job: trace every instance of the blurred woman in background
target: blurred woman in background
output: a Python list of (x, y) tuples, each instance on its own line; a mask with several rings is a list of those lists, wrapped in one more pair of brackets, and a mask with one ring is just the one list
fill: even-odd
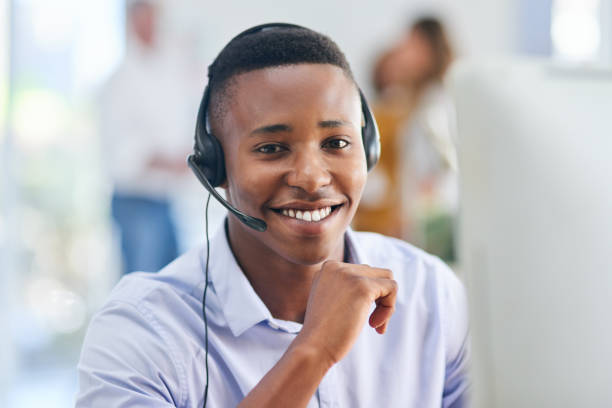
[(382, 54), (375, 65), (373, 76), (374, 86), (377, 92), (377, 100), (374, 104), (374, 111), (381, 133), (382, 154), (381, 160), (370, 176), (362, 202), (353, 224), (355, 229), (374, 231), (405, 239), (449, 261), (454, 260), (453, 227), (457, 203), (457, 165), (454, 130), (454, 109), (443, 85), (443, 78), (453, 59), (453, 52), (445, 29), (437, 18), (425, 17), (417, 20), (396, 44)]

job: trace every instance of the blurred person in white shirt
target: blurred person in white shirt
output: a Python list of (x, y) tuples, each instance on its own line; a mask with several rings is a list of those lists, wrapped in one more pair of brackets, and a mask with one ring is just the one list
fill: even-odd
[(372, 80), (378, 95), (373, 107), (380, 130), (383, 154), (379, 163), (370, 176), (360, 207), (353, 221), (354, 229), (365, 231), (373, 231), (403, 239), (424, 249), (448, 262), (455, 261), (454, 244), (454, 225), (458, 202), (457, 166), (454, 107), (451, 99), (444, 86), (444, 76), (453, 59), (453, 52), (450, 39), (442, 22), (435, 17), (425, 16), (416, 20), (391, 47), (383, 52), (375, 65)]
[(456, 146), (456, 129), (454, 104), (444, 84), (444, 77), (454, 58), (450, 39), (442, 22), (437, 17), (425, 16), (416, 20), (400, 42), (398, 50), (398, 65), (403, 67), (403, 84), (414, 96), (416, 102), (411, 117), (405, 122), (399, 150), (402, 156), (402, 205), (403, 219), (407, 221), (403, 227), (404, 238), (451, 263), (455, 261), (455, 225), (459, 202), (458, 191), (458, 170)]
[(191, 100), (188, 96), (192, 93), (182, 58), (169, 53), (161, 47), (158, 28), (159, 6), (150, 0), (136, 0), (127, 2), (127, 45), (125, 59), (106, 85), (103, 91), (100, 106), (100, 127), (105, 156), (105, 163), (113, 185), (112, 202), (112, 215), (120, 234), (124, 272), (158, 270), (178, 255), (176, 227), (172, 215), (170, 199), (187, 171), (185, 159), (191, 147), (193, 112)]

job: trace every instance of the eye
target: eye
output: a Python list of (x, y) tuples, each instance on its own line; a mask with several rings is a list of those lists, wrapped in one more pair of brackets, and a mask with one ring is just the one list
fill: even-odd
[(327, 148), (336, 149), (343, 149), (349, 146), (349, 142), (343, 139), (339, 138), (335, 138), (327, 141), (323, 144), (323, 147)]
[(278, 144), (266, 144), (256, 148), (256, 152), (266, 154), (272, 154), (279, 153), (285, 150), (285, 149), (282, 145)]

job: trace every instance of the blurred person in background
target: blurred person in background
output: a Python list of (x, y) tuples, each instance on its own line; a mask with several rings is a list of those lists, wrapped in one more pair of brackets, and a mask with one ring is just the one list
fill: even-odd
[(141, 271), (156, 271), (178, 256), (176, 225), (172, 217), (170, 197), (187, 169), (185, 158), (190, 149), (190, 138), (184, 136), (191, 133), (190, 99), (185, 96), (189, 94), (186, 71), (180, 64), (181, 59), (164, 51), (159, 38), (159, 20), (160, 8), (157, 3), (149, 0), (127, 1), (127, 45), (125, 59), (103, 90), (100, 109), (101, 130), (107, 165), (113, 185), (112, 202), (112, 216), (119, 229), (124, 272)]
[(454, 111), (452, 103), (443, 86), (443, 78), (453, 58), (451, 45), (442, 23), (434, 17), (424, 17), (417, 20), (395, 45), (383, 53), (375, 65), (373, 79), (378, 98), (373, 108), (381, 131), (382, 156), (381, 160), (371, 176), (359, 210), (354, 221), (354, 227), (359, 230), (370, 230), (408, 240), (449, 261), (454, 261), (453, 226), (457, 203), (457, 163), (454, 130)]

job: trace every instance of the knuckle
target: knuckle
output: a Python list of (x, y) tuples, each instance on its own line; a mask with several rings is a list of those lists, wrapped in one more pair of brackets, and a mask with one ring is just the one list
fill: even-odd
[(343, 275), (344, 276), (350, 276), (352, 275), (352, 271), (350, 267), (346, 265), (342, 264), (340, 264), (337, 269), (337, 272)]
[(370, 286), (367, 279), (361, 277), (357, 277), (356, 279), (355, 290), (360, 297), (364, 297), (369, 295), (370, 291)]
[(338, 269), (338, 261), (326, 260), (323, 264), (321, 268), (321, 273), (329, 273), (334, 271)]
[(341, 263), (339, 261), (333, 260), (327, 260), (323, 262), (322, 269), (334, 269), (338, 267)]
[(399, 287), (397, 281), (392, 279), (391, 282), (390, 280), (392, 286), (392, 290), (396, 293), (397, 292)]
[(397, 295), (399, 288), (397, 281), (393, 280), (390, 280), (390, 286), (391, 284), (390, 293), (394, 299), (396, 296), (397, 298)]

